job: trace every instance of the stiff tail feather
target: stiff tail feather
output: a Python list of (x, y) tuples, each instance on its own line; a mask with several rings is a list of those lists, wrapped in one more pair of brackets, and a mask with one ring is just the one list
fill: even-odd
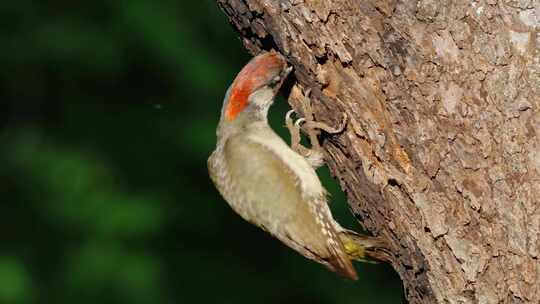
[(346, 252), (351, 259), (358, 261), (372, 263), (376, 263), (380, 261), (390, 261), (391, 253), (387, 243), (384, 239), (370, 236), (362, 235), (350, 230), (344, 229), (339, 233)]
[(335, 272), (342, 276), (352, 280), (357, 280), (358, 276), (350, 259), (348, 255), (344, 249), (337, 248), (333, 246), (329, 246), (328, 249), (330, 252), (329, 263)]

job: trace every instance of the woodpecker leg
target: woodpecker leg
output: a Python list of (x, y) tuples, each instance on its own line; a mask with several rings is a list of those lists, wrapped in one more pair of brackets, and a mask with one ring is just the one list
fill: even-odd
[(333, 127), (321, 122), (316, 122), (314, 119), (313, 111), (311, 106), (311, 102), (309, 97), (311, 90), (309, 87), (304, 95), (304, 99), (302, 104), (304, 112), (305, 122), (303, 125), (303, 129), (308, 136), (312, 145), (312, 149), (320, 151), (322, 150), (320, 143), (317, 136), (320, 134), (320, 129), (330, 134), (334, 134), (342, 132), (346, 126), (347, 118), (346, 114), (343, 115), (343, 119), (341, 125), (338, 127)]
[(309, 153), (309, 149), (301, 145), (300, 140), (301, 142), (300, 128), (299, 123), (300, 119), (295, 123), (294, 124), (292, 117), (291, 119), (291, 115), (296, 112), (293, 110), (291, 110), (287, 112), (286, 117), (286, 127), (288, 128), (291, 138), (291, 148), (295, 151), (306, 158)]
[(312, 150), (305, 147), (300, 143), (301, 139), (300, 131), (302, 123), (306, 123), (305, 118), (299, 118), (294, 124), (291, 115), (296, 111), (290, 110), (286, 115), (286, 125), (289, 130), (291, 138), (291, 148), (296, 152), (306, 158), (312, 167), (317, 168), (321, 166), (324, 162), (324, 156), (320, 148), (320, 144), (318, 150), (315, 150), (312, 146)]
[[(299, 119), (293, 124), (291, 116), (294, 110), (289, 111), (286, 116), (286, 124), (291, 134), (291, 148), (295, 151), (304, 156), (313, 167), (316, 168), (320, 167), (324, 162), (324, 153), (317, 137), (320, 133), (320, 129), (328, 133), (333, 134), (343, 131), (346, 125), (346, 115), (344, 115), (342, 124), (339, 127), (335, 128), (321, 122), (315, 122), (309, 96), (312, 89), (308, 88), (305, 93), (303, 102), (302, 102), (304, 117)], [(306, 148), (300, 144), (300, 128), (308, 135), (311, 145), (311, 149)]]

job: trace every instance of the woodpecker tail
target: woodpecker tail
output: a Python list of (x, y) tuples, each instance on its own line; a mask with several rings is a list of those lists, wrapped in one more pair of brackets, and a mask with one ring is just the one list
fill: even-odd
[(376, 263), (382, 261), (390, 262), (391, 253), (388, 244), (384, 239), (380, 238), (362, 235), (350, 230), (344, 229), (339, 233), (345, 249), (345, 251), (351, 259), (358, 261), (370, 263)]
[(337, 273), (343, 277), (353, 280), (357, 280), (358, 276), (354, 267), (346, 251), (347, 250), (338, 250), (337, 248), (330, 246), (328, 248), (331, 254), (328, 260), (330, 264), (329, 268)]

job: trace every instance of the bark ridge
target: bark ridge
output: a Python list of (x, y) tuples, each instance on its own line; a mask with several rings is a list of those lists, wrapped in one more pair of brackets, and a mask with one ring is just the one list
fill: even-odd
[[(434, 1), (358, 0), (217, 0), (241, 36), (245, 47), (253, 53), (274, 47), (288, 58), (300, 86), (312, 89), (312, 102), (316, 119), (332, 125), (338, 125), (344, 111), (350, 119), (346, 131), (338, 136), (327, 137), (324, 143), (330, 168), (346, 192), (353, 211), (364, 227), (375, 235), (389, 239), (394, 256), (391, 263), (403, 280), (409, 303), (540, 303), (540, 103), (540, 2), (535, 0)], [(300, 111), (301, 88), (294, 86), (288, 100), (294, 108)]]

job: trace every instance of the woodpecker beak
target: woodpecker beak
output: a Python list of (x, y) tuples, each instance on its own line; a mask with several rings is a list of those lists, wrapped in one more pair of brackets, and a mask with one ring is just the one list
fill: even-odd
[(273, 78), (271, 81), (270, 86), (273, 90), (276, 95), (283, 83), (288, 76), (292, 70), (292, 66), (290, 66), (281, 71), (281, 73)]
[(282, 73), (282, 74), (281, 78), (283, 79), (287, 78), (287, 77), (290, 73), (292, 70), (292, 66), (290, 66), (286, 68)]

